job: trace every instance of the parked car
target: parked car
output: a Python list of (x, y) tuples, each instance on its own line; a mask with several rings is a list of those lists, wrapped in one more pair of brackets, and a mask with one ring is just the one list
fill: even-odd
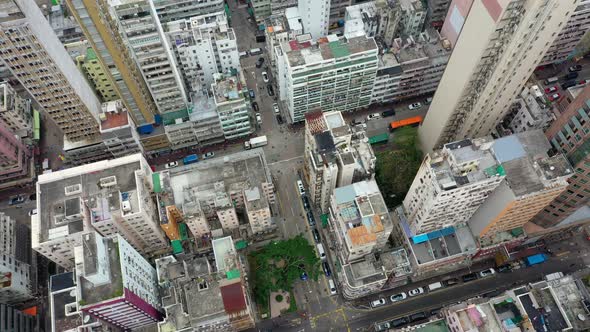
[(557, 87), (556, 86), (553, 86), (545, 88), (545, 93), (547, 94), (557, 91)]
[(582, 80), (577, 84), (582, 85), (584, 85), (588, 83), (590, 83), (590, 80), (585, 79), (587, 80)]
[(409, 323), (409, 319), (406, 317), (403, 317), (396, 319), (390, 322), (393, 327), (400, 327), (405, 325)]
[(393, 295), (390, 298), (391, 302), (396, 302), (401, 301), (407, 298), (407, 296), (405, 292), (401, 292), (401, 293)]
[(300, 279), (304, 281), (308, 279), (308, 276), (305, 270), (305, 265), (303, 264), (299, 264), (298, 266), (301, 271), (300, 278)]
[(386, 304), (386, 300), (384, 298), (380, 298), (380, 299), (370, 302), (370, 306), (373, 308), (375, 308)]
[(302, 198), (303, 203), (305, 210), (308, 210), (310, 205), (309, 202), (309, 200), (307, 196), (303, 195)]
[(463, 282), (467, 282), (472, 281), (477, 279), (477, 274), (473, 273), (469, 273), (471, 274), (463, 275), (462, 278)]
[(258, 58), (258, 59), (256, 63), (256, 68), (261, 68), (264, 62), (265, 61), (263, 57), (262, 57)]
[(435, 308), (437, 309), (432, 309), (430, 312), (430, 316), (435, 316), (439, 315), (440, 312), (442, 308)]
[(422, 104), (418, 102), (419, 103), (414, 103), (409, 105), (408, 108), (411, 110), (420, 109), (422, 106)]
[(391, 324), (388, 322), (382, 322), (380, 323), (375, 323), (374, 328), (376, 332), (379, 332), (386, 331), (391, 328)]
[(562, 89), (567, 89), (578, 84), (575, 80), (569, 80), (571, 81), (567, 81), (561, 84)]
[(274, 90), (271, 84), (268, 84), (267, 87), (267, 91), (269, 96), (274, 96)]
[(328, 279), (328, 283), (330, 291), (330, 294), (333, 295), (337, 294), (337, 289), (336, 289), (334, 281), (332, 279)]
[(284, 123), (284, 121), (281, 115), (279, 114), (276, 115), (277, 123), (280, 125)]
[(396, 113), (394, 109), (390, 109), (392, 110), (388, 110), (381, 113), (382, 116), (384, 117), (395, 116)]
[(459, 283), (459, 280), (456, 278), (450, 278), (452, 279), (443, 280), (442, 283), (447, 287), (455, 285)]
[(259, 107), (256, 101), (253, 101), (251, 104), (252, 107), (255, 112), (258, 113), (259, 111)]
[(498, 266), (497, 269), (499, 273), (504, 273), (511, 272), (512, 269), (511, 268), (509, 264), (505, 264), (505, 265)]
[(312, 234), (315, 242), (318, 243), (322, 242), (321, 241), (321, 238), (319, 233), (317, 229), (313, 228), (312, 230)]
[(305, 189), (303, 184), (301, 180), (297, 180), (297, 185), (300, 195), (305, 195)]
[(549, 95), (549, 100), (551, 101), (555, 101), (561, 97), (562, 96), (558, 93), (556, 93), (554, 94), (550, 96)]
[(9, 205), (14, 205), (23, 203), (25, 201), (25, 197), (22, 195), (18, 195), (11, 198), (10, 197)]
[(254, 90), (251, 89), (248, 91), (250, 99), (253, 99), (251, 100), (255, 99), (255, 94)]
[(280, 112), (279, 108), (277, 103), (273, 103), (273, 110), (275, 114), (279, 114)]
[(172, 161), (174, 162), (170, 162), (165, 165), (165, 168), (168, 169), (174, 168), (178, 166), (180, 164), (176, 161)]
[(433, 98), (431, 97), (430, 97), (425, 100), (425, 104), (428, 105), (432, 103)]
[(374, 119), (380, 119), (381, 117), (382, 116), (378, 113), (374, 113), (367, 116), (367, 121)]
[(261, 113), (256, 113), (256, 120), (258, 124), (262, 124), (262, 118), (260, 114)]
[(33, 209), (28, 212), (28, 216), (36, 215), (37, 213), (37, 209), (35, 209), (37, 208)]
[(315, 219), (312, 213), (310, 212), (308, 212), (307, 215), (308, 221), (310, 226), (315, 226), (316, 222), (315, 224)]
[(208, 159), (214, 157), (215, 153), (211, 151), (209, 152), (208, 152), (203, 155), (203, 159)]
[(424, 293), (424, 289), (421, 287), (419, 287), (415, 289), (409, 291), (408, 294), (411, 297), (416, 296)]
[(322, 267), (324, 272), (327, 277), (331, 276), (331, 270), (328, 263), (325, 260), (322, 264)]
[(579, 73), (577, 72), (571, 72), (567, 74), (564, 77), (565, 80), (569, 80), (577, 78), (579, 75)]
[(267, 83), (269, 82), (269, 77), (267, 72), (265, 71), (263, 72), (262, 73), (262, 77), (264, 82)]
[(490, 276), (494, 274), (495, 274), (495, 270), (492, 268), (488, 268), (490, 269), (483, 270), (479, 272), (479, 274), (482, 278), (485, 277)]
[(582, 66), (580, 65), (573, 65), (575, 66), (570, 66), (568, 69), (569, 72), (577, 72), (582, 70)]
[(416, 322), (427, 319), (428, 317), (428, 315), (424, 312), (420, 312), (409, 316), (410, 321), (412, 322)]

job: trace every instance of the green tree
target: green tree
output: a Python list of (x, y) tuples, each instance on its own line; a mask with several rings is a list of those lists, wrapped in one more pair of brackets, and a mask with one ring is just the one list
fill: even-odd
[(267, 306), (270, 292), (281, 290), (290, 291), (294, 282), (299, 279), (304, 269), (310, 278), (317, 281), (320, 271), (320, 260), (317, 256), (313, 247), (303, 236), (299, 235), (297, 237), (282, 241), (271, 242), (260, 250), (251, 254), (251, 264), (250, 269), (254, 271), (254, 285), (253, 289), (255, 299), (260, 305)]
[(376, 180), (388, 207), (393, 208), (402, 203), (405, 196), (411, 184), (422, 161), (422, 153), (418, 148), (419, 144), (418, 141), (417, 128), (409, 127), (403, 127), (393, 132), (393, 150), (385, 151), (376, 153), (377, 160), (376, 167)]

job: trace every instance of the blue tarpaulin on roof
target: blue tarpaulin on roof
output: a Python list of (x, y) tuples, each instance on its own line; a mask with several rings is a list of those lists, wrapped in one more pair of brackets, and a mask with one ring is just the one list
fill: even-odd
[(434, 231), (427, 234), (428, 239), (430, 240), (442, 237), (442, 235), (440, 231), (438, 230), (436, 231)]
[(447, 236), (455, 233), (455, 231), (454, 227), (448, 227), (440, 230), (442, 236)]
[(428, 241), (428, 235), (426, 234), (422, 234), (412, 237), (412, 241), (416, 244), (422, 243)]

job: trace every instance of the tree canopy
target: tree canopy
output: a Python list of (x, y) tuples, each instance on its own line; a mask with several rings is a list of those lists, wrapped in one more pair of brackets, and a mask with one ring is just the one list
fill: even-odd
[(318, 280), (320, 260), (317, 256), (313, 246), (303, 236), (299, 235), (297, 237), (287, 240), (272, 242), (267, 245), (260, 250), (250, 254), (251, 258), (251, 263), (255, 266), (250, 266), (251, 270), (254, 271), (254, 297), (259, 304), (264, 306), (268, 305), (269, 296), (271, 291), (276, 291), (281, 290), (290, 291), (294, 282), (299, 279), (302, 273), (306, 272), (311, 279)]

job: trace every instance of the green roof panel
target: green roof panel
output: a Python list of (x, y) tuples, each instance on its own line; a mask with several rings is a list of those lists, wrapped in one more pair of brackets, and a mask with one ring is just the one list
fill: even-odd
[(172, 243), (171, 244), (173, 249), (173, 254), (179, 254), (183, 252), (182, 244), (180, 240), (174, 240), (170, 242)]

